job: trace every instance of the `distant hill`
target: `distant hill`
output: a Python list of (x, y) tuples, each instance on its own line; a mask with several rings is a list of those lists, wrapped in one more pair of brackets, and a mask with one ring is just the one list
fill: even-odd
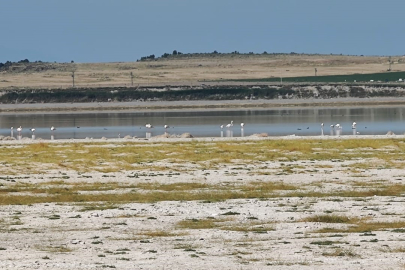
[[(280, 81), (289, 82), (301, 81), (310, 82), (331, 82), (355, 80), (352, 75), (363, 76), (365, 80), (391, 80), (387, 71), (391, 66), (391, 73), (400, 72), (405, 72), (405, 56), (389, 57), (305, 54), (290, 53), (290, 54), (255, 53), (242, 54), (235, 52), (225, 54), (221, 53), (185, 54), (172, 52), (169, 54), (140, 61), (108, 63), (59, 63), (31, 62), (25, 59), (16, 63), (2, 63), (0, 70), (0, 89), (43, 88), (72, 88), (74, 78), (75, 88), (102, 87), (158, 86), (173, 85), (193, 85), (225, 83), (230, 81), (239, 82), (252, 82), (271, 83)], [(385, 73), (379, 78), (374, 77), (368, 78), (366, 74), (376, 74)]]

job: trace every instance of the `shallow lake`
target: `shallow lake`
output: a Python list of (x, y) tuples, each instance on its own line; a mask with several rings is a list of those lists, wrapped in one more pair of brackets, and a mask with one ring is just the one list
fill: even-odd
[[(18, 137), (17, 127), (22, 126), (21, 137), (32, 137), (31, 128), (35, 128), (35, 134), (36, 138), (50, 139), (52, 134), (57, 139), (66, 139), (70, 138), (81, 139), (88, 137), (95, 138), (105, 137), (110, 138), (116, 138), (128, 135), (142, 138), (159, 135), (167, 132), (171, 134), (181, 134), (187, 132), (191, 133), (194, 137), (234, 137), (247, 136), (257, 133), (267, 133), (271, 136), (290, 135), (294, 134), (302, 136), (313, 135), (335, 135), (339, 134), (346, 135), (360, 134), (365, 135), (382, 135), (390, 131), (399, 134), (405, 134), (405, 122), (404, 118), (405, 106), (392, 106), (388, 107), (377, 106), (373, 107), (309, 108), (244, 109), (240, 110), (198, 110), (143, 112), (97, 112), (75, 113), (34, 113), (30, 114), (22, 113), (0, 113), (0, 135)], [(220, 125), (225, 125), (233, 121), (233, 127), (220, 129)], [(343, 128), (338, 130), (329, 126), (339, 124)], [(149, 123), (155, 127), (151, 129), (145, 128), (145, 123)], [(354, 121), (358, 124), (356, 130), (351, 129)], [(50, 126), (55, 126), (57, 130), (51, 133)], [(245, 123), (245, 127), (241, 130), (240, 123)], [(166, 124), (170, 126), (167, 130), (162, 126)], [(325, 123), (322, 131), (320, 123)], [(12, 133), (10, 127), (14, 127)]]

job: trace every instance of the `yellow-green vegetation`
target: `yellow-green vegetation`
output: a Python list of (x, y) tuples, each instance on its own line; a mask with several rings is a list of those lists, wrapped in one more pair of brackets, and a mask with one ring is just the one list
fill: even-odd
[(405, 227), (405, 221), (385, 222), (367, 222), (367, 220), (362, 219), (364, 220), (359, 220), (352, 222), (350, 222), (350, 226), (346, 228), (324, 228), (316, 231), (316, 232), (321, 233), (361, 233), (374, 231), (394, 229), (403, 228)]
[[(15, 146), (3, 146), (0, 150), (0, 157), (3, 174), (29, 173), (42, 173), (52, 169), (69, 169), (81, 172), (99, 171), (104, 172), (115, 172), (123, 170), (132, 170), (153, 167), (155, 162), (172, 162), (171, 166), (158, 166), (157, 170), (173, 170), (180, 169), (182, 162), (194, 163), (205, 169), (215, 169), (220, 164), (227, 164), (242, 158), (246, 164), (256, 162), (277, 161), (284, 160), (289, 161), (306, 160), (321, 161), (371, 159), (378, 161), (373, 163), (367, 162), (368, 167), (387, 167), (404, 168), (405, 160), (405, 143), (399, 139), (373, 139), (323, 140), (312, 140), (267, 140), (251, 142), (202, 142), (197, 141), (187, 142), (149, 143), (134, 143), (126, 142), (118, 145), (110, 146), (99, 143), (76, 143), (60, 144), (40, 143)], [(364, 163), (353, 163), (352, 168), (364, 168)], [(10, 155), (11, 147), (14, 153)]]
[[(27, 204), (56, 202), (60, 203), (67, 202), (107, 202), (107, 206), (96, 205), (92, 204), (84, 208), (90, 210), (107, 207), (115, 207), (114, 203), (137, 202), (178, 201), (204, 200), (208, 202), (242, 198), (261, 198), (278, 197), (277, 191), (284, 190), (293, 190), (297, 187), (280, 183), (255, 182), (231, 186), (201, 184), (197, 183), (184, 183), (168, 184), (146, 183), (123, 185), (119, 185), (115, 182), (102, 184), (97, 182), (96, 183), (79, 182), (70, 185), (63, 183), (61, 188), (52, 186), (47, 189), (47, 183), (39, 184), (17, 184), (10, 188), (3, 188), (5, 194), (0, 193), (0, 205), (11, 204)], [(126, 191), (121, 193), (104, 193), (99, 191), (117, 190), (115, 189), (121, 189)], [(84, 191), (96, 191), (98, 192), (81, 194)], [(36, 196), (43, 193), (51, 196)], [(21, 192), (25, 194), (18, 194)], [(26, 194), (28, 192), (33, 194)]]
[(358, 218), (354, 217), (350, 218), (346, 216), (331, 214), (333, 215), (319, 215), (307, 217), (298, 221), (303, 222), (307, 222), (330, 223), (341, 223), (348, 224), (348, 226), (344, 228), (333, 228), (329, 227), (320, 229), (314, 232), (321, 233), (361, 233), (381, 230), (396, 229), (405, 228), (405, 221), (385, 222), (370, 222), (368, 218)]
[[(19, 204), (76, 202), (90, 204), (82, 209), (94, 209), (94, 203), (107, 202), (95, 207), (114, 207), (118, 204), (129, 202), (153, 202), (169, 200), (179, 201), (200, 200), (208, 202), (247, 198), (306, 197), (322, 198), (327, 197), (357, 197), (384, 196), (399, 196), (405, 193), (405, 184), (391, 184), (384, 181), (363, 181), (350, 182), (352, 188), (321, 192), (322, 182), (314, 192), (314, 186), (303, 186), (299, 183), (293, 184), (286, 184), (281, 181), (246, 181), (216, 184), (207, 184), (201, 179), (187, 182), (167, 183), (158, 182), (132, 181), (132, 179), (161, 176), (166, 177), (174, 177), (185, 172), (207, 170), (207, 175), (225, 165), (230, 168), (225, 174), (237, 177), (241, 170), (252, 176), (279, 175), (280, 169), (286, 174), (314, 173), (318, 169), (330, 168), (323, 163), (351, 161), (354, 170), (376, 168), (405, 168), (405, 142), (400, 139), (353, 139), (331, 140), (314, 139), (302, 140), (282, 140), (240, 141), (206, 141), (146, 143), (142, 142), (125, 142), (113, 145), (102, 143), (41, 143), (14, 145), (4, 145), (0, 149), (0, 168), (2, 172), (0, 179), (0, 205)], [(68, 174), (61, 172), (51, 180), (35, 184), (24, 180), (35, 174), (44, 173), (51, 169), (79, 174), (78, 178), (84, 178), (79, 182), (70, 182)], [(88, 181), (90, 172), (126, 172), (128, 181), (115, 181), (111, 177), (106, 182)], [(266, 166), (270, 161), (281, 165), (273, 171)], [(259, 164), (260, 170), (250, 170), (249, 166)], [(289, 161), (297, 161), (303, 164), (290, 166)], [(102, 175), (109, 178), (114, 175)], [(9, 154), (12, 149), (14, 155)]]
[(317, 216), (308, 217), (301, 220), (301, 221), (306, 222), (312, 222), (331, 223), (353, 223), (353, 222), (358, 219), (350, 219), (349, 217), (338, 215), (315, 215)]
[(149, 231), (145, 231), (139, 232), (137, 234), (142, 236), (153, 237), (166, 237), (183, 236), (188, 234), (184, 232), (171, 232), (163, 230), (153, 230), (155, 231), (150, 230)]
[[(71, 202), (91, 203), (96, 202), (106, 202), (108, 205), (97, 205), (92, 204), (83, 208), (90, 210), (116, 208), (115, 204), (131, 202), (185, 201), (189, 201), (200, 200), (208, 202), (221, 201), (231, 199), (266, 198), (289, 197), (313, 197), (317, 198), (334, 197), (368, 197), (376, 195), (381, 196), (398, 196), (405, 192), (405, 185), (397, 184), (384, 186), (377, 189), (321, 192), (305, 191), (305, 187), (298, 185), (287, 185), (282, 183), (266, 182), (252, 182), (244, 184), (234, 185), (213, 185), (193, 183), (162, 184), (148, 183), (131, 184), (127, 185), (114, 183), (107, 183), (103, 184), (97, 183), (92, 183), (81, 182), (72, 184), (62, 184), (62, 187), (58, 187), (52, 186), (48, 188), (42, 184), (17, 184), (12, 187), (6, 187), (0, 190), (0, 205), (15, 204), (23, 204), (46, 203), (54, 202), (58, 203)], [(118, 189), (124, 192), (116, 193), (105, 193), (102, 191), (111, 191)], [(94, 193), (90, 192), (82, 193), (84, 191), (94, 191)], [(39, 196), (41, 193), (49, 196)]]
[(71, 252), (74, 250), (71, 248), (69, 248), (65, 246), (38, 246), (37, 249), (43, 251), (54, 253), (66, 253)]
[(235, 218), (213, 218), (195, 219), (191, 219), (183, 220), (177, 223), (176, 226), (179, 229), (216, 229), (229, 231), (242, 232), (267, 233), (265, 232), (274, 230), (273, 223), (265, 223), (258, 221), (239, 222), (236, 224), (233, 222)]
[(338, 248), (331, 251), (325, 252), (322, 253), (323, 256), (336, 257), (341, 257), (345, 256), (350, 257), (358, 257), (360, 256), (353, 251), (354, 250), (348, 249)]
[(229, 218), (216, 218), (218, 219), (212, 218), (207, 218), (203, 219), (191, 219), (183, 220), (179, 222), (176, 224), (177, 228), (182, 229), (213, 229), (222, 227), (224, 222), (230, 221), (233, 219)]

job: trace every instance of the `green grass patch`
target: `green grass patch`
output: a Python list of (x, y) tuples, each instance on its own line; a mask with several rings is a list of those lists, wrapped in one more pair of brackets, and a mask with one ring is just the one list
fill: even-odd
[[(386, 82), (391, 81), (398, 81), (400, 78), (405, 79), (405, 72), (401, 71), (402, 72), (383, 72), (379, 73), (359, 74), (339, 75), (317, 76), (287, 77), (283, 78), (283, 82), (322, 82), (326, 83), (343, 82), (355, 82), (353, 81), (362, 82), (370, 82), (370, 80)], [(232, 80), (232, 81), (255, 82), (280, 82), (280, 77), (269, 77), (271, 78), (250, 79), (246, 79)]]

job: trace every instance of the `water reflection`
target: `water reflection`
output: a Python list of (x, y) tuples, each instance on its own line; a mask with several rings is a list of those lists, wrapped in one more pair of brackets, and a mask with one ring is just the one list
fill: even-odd
[[(403, 135), (405, 131), (404, 106), (397, 107), (313, 108), (285, 108), (269, 110), (235, 110), (225, 111), (221, 110), (201, 111), (138, 112), (132, 113), (110, 113), (109, 112), (72, 114), (20, 114), (0, 113), (0, 135), (15, 137), (13, 126), (21, 126), (26, 128), (19, 131), (17, 138), (33, 136), (27, 127), (35, 127), (35, 135), (39, 138), (44, 138), (63, 139), (71, 138), (82, 139), (88, 137), (100, 138), (102, 137), (113, 138), (129, 136), (134, 137), (152, 137), (158, 134), (164, 134), (169, 128), (164, 125), (169, 125), (171, 134), (191, 133), (194, 137), (236, 137), (249, 136), (256, 133), (267, 133), (271, 136), (291, 135), (295, 134), (299, 136), (314, 135), (328, 135), (328, 132), (332, 136), (366, 134), (385, 134), (389, 131)], [(235, 127), (223, 128), (218, 135), (218, 128), (222, 123), (232, 123)], [(156, 127), (151, 131), (145, 132), (145, 123), (149, 123)], [(58, 127), (56, 138), (56, 132), (49, 129), (50, 123)], [(248, 123), (248, 128), (237, 128), (241, 123)], [(355, 129), (350, 130), (355, 120), (356, 125)], [(319, 133), (319, 127), (321, 123), (325, 124)], [(341, 128), (335, 127), (336, 123), (340, 123)]]

